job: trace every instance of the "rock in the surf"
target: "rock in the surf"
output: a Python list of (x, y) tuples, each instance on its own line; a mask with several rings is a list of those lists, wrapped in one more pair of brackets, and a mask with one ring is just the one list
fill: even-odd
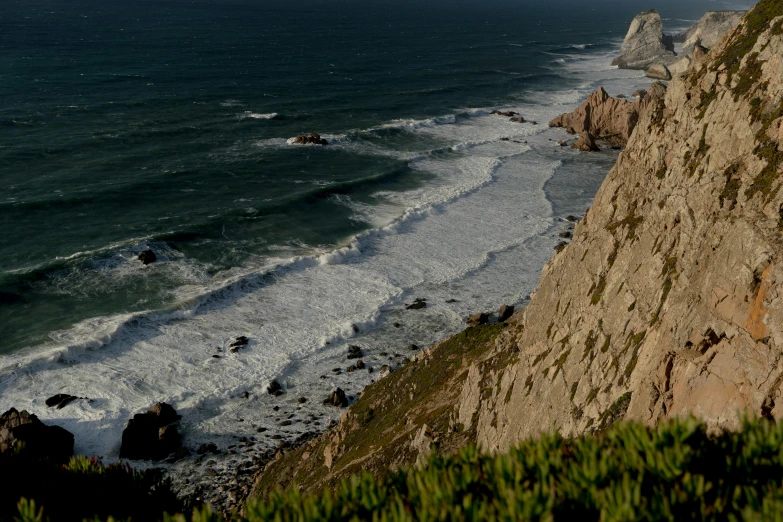
[(328, 141), (320, 136), (318, 133), (312, 132), (307, 135), (299, 135), (294, 138), (294, 143), (299, 144), (309, 144), (324, 145), (328, 145)]
[(407, 310), (416, 310), (426, 308), (427, 304), (426, 303), (426, 299), (420, 298), (416, 298), (413, 303), (405, 306), (406, 311)]
[(240, 349), (246, 346), (249, 342), (248, 337), (244, 336), (239, 336), (229, 345), (230, 353), (236, 353)]
[(494, 110), (489, 114), (510, 117), (517, 116), (518, 114), (517, 112), (511, 111), (506, 111)]
[(148, 249), (149, 250), (142, 251), (137, 258), (141, 261), (143, 265), (147, 265), (153, 263), (157, 260), (156, 254), (152, 250)]
[(343, 390), (339, 388), (335, 389), (337, 390), (332, 391), (328, 397), (324, 400), (323, 404), (328, 405), (339, 407), (344, 407), (348, 406), (348, 400)]
[(363, 353), (361, 347), (353, 345), (349, 345), (351, 346), (348, 346), (348, 354), (347, 358), (350, 359), (357, 359), (362, 357)]
[(525, 123), (526, 121), (524, 117), (520, 115), (516, 115), (518, 116), (512, 116), (510, 119), (510, 121), (518, 123)]
[(267, 387), (267, 393), (271, 395), (278, 396), (284, 393), (281, 384), (276, 380), (272, 380)]
[(74, 436), (66, 430), (58, 426), (49, 426), (40, 421), (36, 416), (24, 410), (20, 412), (12, 408), (0, 416), (0, 452), (14, 449), (18, 443), (23, 443), (26, 455), (42, 458), (49, 458), (58, 463), (65, 463), (73, 456)]
[(181, 438), (177, 428), (173, 423), (181, 418), (173, 407), (166, 403), (159, 402), (146, 412), (137, 414), (129, 421), (122, 435), (122, 443), (120, 451), (120, 458), (135, 460), (162, 460), (178, 450), (181, 446)]
[(61, 409), (75, 400), (79, 399), (79, 397), (67, 394), (56, 394), (45, 401), (46, 406), (51, 407), (55, 407), (55, 406), (59, 409)]

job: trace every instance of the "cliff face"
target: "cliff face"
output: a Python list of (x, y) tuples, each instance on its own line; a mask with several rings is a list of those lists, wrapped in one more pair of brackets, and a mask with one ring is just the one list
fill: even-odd
[(407, 366), (367, 388), (358, 402), (347, 411), (338, 427), (290, 452), (280, 453), (259, 478), (253, 494), (262, 497), (278, 485), (297, 484), (311, 491), (365, 469), (379, 474), (390, 467), (410, 463), (430, 451), (450, 451), (469, 442), (478, 442), (485, 450), (502, 451), (525, 438), (553, 429), (567, 436), (601, 430), (623, 417), (654, 423), (668, 417), (696, 414), (714, 428), (736, 428), (741, 411), (778, 419), (783, 415), (783, 177), (783, 2), (762, 0), (733, 32), (680, 78), (671, 82), (664, 96), (648, 96), (638, 104), (638, 120), (624, 151), (602, 185), (592, 207), (576, 227), (573, 241), (550, 261), (528, 306), (505, 324), (475, 327), (423, 353)]
[(783, 193), (780, 189), (783, 151), (783, 3), (763, 0), (725, 41), (711, 52), (704, 64), (670, 84), (665, 97), (643, 111), (628, 145), (597, 194), (593, 206), (576, 228), (573, 242), (545, 266), (539, 288), (525, 311), (514, 318), (517, 327), (505, 331), (498, 349), (519, 348), (519, 361), (493, 377), (495, 392), (488, 399), (476, 401), (474, 389), (487, 379), (477, 374), (464, 388), (459, 418), (476, 431), (479, 443), (488, 450), (504, 450), (519, 440), (553, 428), (568, 436), (597, 429), (624, 415), (651, 423), (667, 417), (695, 414), (717, 428), (737, 428), (739, 414), (745, 410), (776, 418), (783, 417), (783, 265)]
[(710, 49), (718, 43), (722, 38), (726, 34), (732, 29), (737, 26), (745, 15), (747, 11), (712, 11), (706, 13), (698, 22), (682, 33), (678, 34), (674, 36), (674, 42), (683, 42), (683, 49), (687, 54), (691, 54), (696, 45), (700, 45), (708, 49)]

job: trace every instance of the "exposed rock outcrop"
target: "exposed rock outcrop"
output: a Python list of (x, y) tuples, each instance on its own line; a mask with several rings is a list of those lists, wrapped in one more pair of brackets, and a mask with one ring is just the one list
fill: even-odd
[(648, 67), (645, 71), (645, 75), (650, 78), (663, 80), (667, 81), (672, 79), (672, 74), (667, 66), (663, 64), (657, 63)]
[(595, 141), (595, 138), (587, 131), (582, 131), (579, 138), (572, 148), (585, 152), (594, 152), (600, 150)]
[(641, 13), (634, 18), (622, 45), (618, 57), (613, 60), (612, 64), (625, 69), (638, 69), (643, 70), (654, 63), (660, 63), (667, 64), (674, 60), (675, 56), (672, 36), (663, 34), (663, 24), (660, 16), (656, 10), (648, 10)]
[(586, 132), (595, 137), (604, 138), (615, 144), (624, 144), (631, 134), (639, 118), (640, 103), (613, 98), (601, 87), (590, 95), (586, 101), (573, 112), (564, 114), (554, 119), (548, 124), (552, 127), (561, 127), (566, 129), (570, 132), (581, 133)]
[(289, 143), (292, 141), (293, 143), (298, 144), (307, 145), (305, 144), (324, 145), (328, 145), (328, 141), (317, 133), (312, 132), (307, 135), (299, 135), (294, 138)]
[[(14, 449), (19, 442), (23, 444), (28, 455), (51, 459), (55, 462), (66, 463), (74, 453), (74, 436), (66, 430), (58, 426), (49, 426), (40, 421), (36, 415), (31, 414), (25, 410), (19, 413), (16, 409), (12, 408), (0, 416), (0, 452)], [(14, 477), (5, 477), (10, 481)]]
[(158, 403), (145, 413), (136, 414), (128, 423), (122, 434), (122, 443), (119, 457), (134, 460), (161, 460), (178, 450), (181, 446), (181, 440), (177, 428), (172, 424), (180, 419), (174, 408), (166, 403)]
[(683, 43), (683, 49), (686, 54), (691, 54), (696, 45), (700, 45), (710, 50), (714, 46), (732, 29), (738, 25), (747, 12), (745, 11), (709, 11), (700, 20), (685, 31), (674, 36), (674, 41)]

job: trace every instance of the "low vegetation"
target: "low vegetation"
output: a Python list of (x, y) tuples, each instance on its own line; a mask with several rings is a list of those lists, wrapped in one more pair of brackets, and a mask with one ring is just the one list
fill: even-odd
[[(554, 433), (522, 443), (507, 454), (490, 456), (470, 446), (451, 456), (431, 456), (424, 465), (401, 469), (378, 479), (365, 472), (344, 480), (336, 487), (314, 495), (302, 494), (296, 488), (275, 492), (266, 500), (255, 500), (246, 507), (246, 514), (233, 519), (246, 522), (269, 521), (374, 520), (383, 521), (442, 520), (741, 520), (750, 521), (779, 520), (783, 509), (783, 426), (766, 420), (744, 420), (741, 430), (710, 437), (704, 425), (695, 419), (673, 420), (651, 429), (639, 423), (620, 422), (609, 426), (602, 434), (567, 440)], [(22, 501), (18, 520), (25, 522), (42, 521), (50, 511), (46, 503)], [(189, 517), (181, 515), (163, 517), (166, 522), (218, 522), (221, 518), (204, 507)], [(622, 396), (613, 411), (617, 413), (626, 408), (629, 396)], [(134, 514), (133, 520), (154, 520)]]
[[(160, 473), (133, 470), (126, 464), (115, 463), (104, 467), (100, 461), (83, 457), (73, 457), (68, 464), (63, 465), (31, 455), (21, 445), (14, 450), (0, 453), (0, 471), (3, 477), (0, 493), (0, 521), (22, 520), (26, 522), (50, 520), (54, 522), (65, 521), (104, 520), (111, 515), (121, 519), (131, 518), (141, 521), (161, 520), (166, 512), (174, 513), (190, 510), (190, 506), (177, 499), (167, 480), (162, 479)], [(20, 498), (33, 499), (20, 503)], [(45, 512), (39, 517), (41, 509)]]

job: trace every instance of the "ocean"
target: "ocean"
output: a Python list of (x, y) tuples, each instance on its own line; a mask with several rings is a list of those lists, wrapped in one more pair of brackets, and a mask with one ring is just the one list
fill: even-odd
[[(76, 434), (76, 452), (116, 459), (127, 419), (158, 401), (170, 402), (181, 414), (186, 447), (213, 440), (225, 445), (262, 427), (290, 438), (338, 415), (319, 403), (337, 386), (355, 398), (376, 374), (331, 372), (344, 365), (349, 344), (361, 346), (367, 365), (399, 364), (411, 343), (424, 347), (463, 328), (466, 316), (508, 304), (523, 308), (571, 215), (582, 216), (616, 157), (616, 151), (586, 154), (556, 145), (566, 133), (546, 127), (549, 119), (572, 109), (600, 84), (616, 96), (650, 84), (639, 71), (620, 71), (609, 65), (635, 13), (652, 6), (645, 2), (351, 0), (283, 2), (240, 0), (4, 0), (0, 6), (0, 331), (0, 409), (23, 408)], [(741, 2), (657, 0), (667, 31), (686, 28), (708, 10), (749, 7)], [(324, 416), (321, 423), (280, 428), (272, 417), (272, 405)], [(44, 400), (57, 392), (86, 397), (60, 410), (46, 409)], [(319, 132), (327, 146), (294, 144), (294, 136)], [(516, 123), (490, 112), (497, 109), (519, 111), (529, 123)], [(264, 391), (273, 378), (287, 391), (277, 399)], [(136, 256), (151, 248), (159, 260), (144, 267)], [(228, 347), (237, 336), (247, 336), (249, 344), (234, 354)], [(405, 310), (414, 299), (426, 299), (426, 309)]]

